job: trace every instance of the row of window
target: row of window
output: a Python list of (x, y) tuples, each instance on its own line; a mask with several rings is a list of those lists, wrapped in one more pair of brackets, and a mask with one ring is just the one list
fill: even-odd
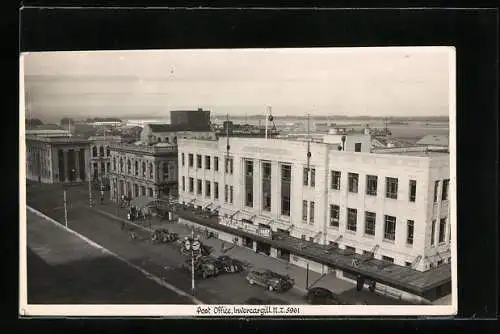
[[(196, 169), (203, 169), (202, 163), (204, 159), (204, 170), (211, 170), (211, 165), (212, 157), (208, 155), (203, 156), (197, 153), (196, 158)], [(232, 157), (225, 157), (225, 173), (233, 174), (233, 170), (234, 164)], [(194, 165), (194, 154), (188, 153), (188, 167), (193, 169)], [(219, 171), (219, 157), (214, 156), (213, 159), (213, 171)], [(185, 166), (185, 153), (181, 153), (181, 162), (182, 166)]]
[[(93, 146), (92, 151), (92, 155), (93, 157), (97, 157), (98, 155), (98, 150), (96, 146)], [(99, 148), (99, 156), (103, 157), (104, 156), (104, 148), (105, 147), (101, 146)], [(108, 147), (106, 147), (106, 156), (110, 156), (110, 148)]]
[[(149, 171), (149, 179), (154, 179), (154, 166), (151, 162), (147, 164), (145, 162), (139, 163), (139, 161), (135, 161), (132, 165), (131, 159), (127, 159), (127, 174), (132, 175), (139, 176), (146, 178), (147, 171)], [(173, 168), (170, 163), (165, 162), (161, 164), (161, 170), (164, 180), (168, 179), (172, 176), (169, 170)], [(120, 173), (124, 173), (124, 163), (122, 158), (117, 159), (115, 156), (113, 159), (113, 170), (118, 173), (118, 168)], [(133, 173), (132, 170), (132, 166), (134, 166)], [(118, 166), (117, 165), (118, 161)]]
[[(205, 191), (204, 196), (208, 198), (212, 197), (216, 200), (220, 199), (219, 198), (219, 182), (213, 182), (205, 180)], [(189, 176), (187, 191), (194, 194), (195, 192), (195, 180), (196, 182), (196, 194), (201, 196), (203, 193), (202, 184), (203, 186), (203, 180), (199, 179), (195, 179)], [(234, 189), (232, 185), (225, 185), (224, 192), (224, 202), (232, 204), (233, 202)], [(186, 193), (186, 177), (182, 175), (182, 191)], [(213, 188), (211, 187), (213, 183)]]

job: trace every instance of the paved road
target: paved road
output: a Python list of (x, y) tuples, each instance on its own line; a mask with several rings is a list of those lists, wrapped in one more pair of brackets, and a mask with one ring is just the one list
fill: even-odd
[(142, 273), (119, 260), (90, 245), (81, 239), (32, 213), (28, 211), (27, 218), (27, 242), (28, 246), (27, 257), (27, 288), (29, 304), (194, 304), (191, 300), (168, 289), (145, 277)]
[[(69, 187), (68, 192), (68, 199), (70, 203), (68, 211), (68, 224), (70, 228), (83, 235), (136, 265), (159, 277), (163, 277), (171, 284), (184, 291), (189, 292), (191, 288), (190, 272), (179, 267), (186, 261), (176, 245), (154, 245), (147, 241), (131, 241), (128, 234), (120, 228), (120, 223), (88, 209), (88, 195), (82, 187)], [(270, 292), (258, 287), (248, 285), (244, 278), (246, 273), (228, 274), (205, 280), (198, 280), (196, 297), (203, 302), (213, 304), (238, 304), (243, 303), (251, 297), (263, 299), (273, 298), (285, 301), (292, 304), (303, 304), (304, 300), (301, 294), (294, 290), (281, 294)], [(63, 196), (61, 186), (52, 186), (28, 185), (28, 204), (60, 222), (64, 221), (64, 211), (61, 205)], [(47, 189), (52, 187), (52, 193), (48, 196)]]

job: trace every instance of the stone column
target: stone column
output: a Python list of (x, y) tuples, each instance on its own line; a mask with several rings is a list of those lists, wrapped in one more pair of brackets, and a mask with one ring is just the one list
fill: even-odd
[(75, 165), (75, 173), (76, 181), (80, 182), (81, 181), (80, 174), (80, 151), (79, 149), (74, 151), (75, 157), (74, 155)]
[(70, 181), (69, 180), (69, 173), (71, 172), (69, 169), (69, 154), (68, 149), (63, 149), (64, 163), (64, 171), (65, 173), (64, 178), (64, 182)]

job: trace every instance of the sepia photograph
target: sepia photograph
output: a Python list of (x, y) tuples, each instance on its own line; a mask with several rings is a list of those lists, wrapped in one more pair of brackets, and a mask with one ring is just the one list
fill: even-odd
[(454, 47), (408, 47), (213, 49), (26, 52), (20, 57), (20, 314), (34, 316), (91, 316), (288, 317), (352, 315), (453, 315), (457, 313), (456, 176), (456, 63)]

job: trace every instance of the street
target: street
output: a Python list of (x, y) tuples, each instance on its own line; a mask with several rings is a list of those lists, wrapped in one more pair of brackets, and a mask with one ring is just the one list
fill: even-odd
[[(165, 280), (177, 288), (186, 292), (191, 292), (191, 285), (190, 272), (179, 267), (186, 261), (175, 244), (152, 244), (149, 240), (147, 233), (136, 232), (146, 240), (131, 240), (127, 231), (122, 230), (118, 220), (109, 218), (88, 208), (88, 189), (83, 186), (67, 187), (68, 209), (68, 227), (146, 271)], [(204, 280), (196, 280), (196, 298), (207, 304), (241, 304), (250, 298), (269, 299), (277, 299), (290, 304), (304, 304), (303, 293), (295, 289), (282, 293), (269, 292), (262, 288), (251, 286), (245, 280), (246, 273), (222, 274), (217, 277)], [(28, 205), (63, 223), (64, 221), (63, 191), (60, 185), (49, 185), (29, 184), (27, 197)], [(87, 270), (87, 277), (95, 275), (93, 270)], [(170, 304), (173, 302), (165, 299), (164, 303)], [(156, 299), (150, 303), (159, 303)], [(93, 198), (98, 199), (97, 192)], [(137, 289), (142, 285), (135, 284)], [(116, 275), (117, 279), (124, 276)], [(132, 301), (134, 297), (129, 297)]]

